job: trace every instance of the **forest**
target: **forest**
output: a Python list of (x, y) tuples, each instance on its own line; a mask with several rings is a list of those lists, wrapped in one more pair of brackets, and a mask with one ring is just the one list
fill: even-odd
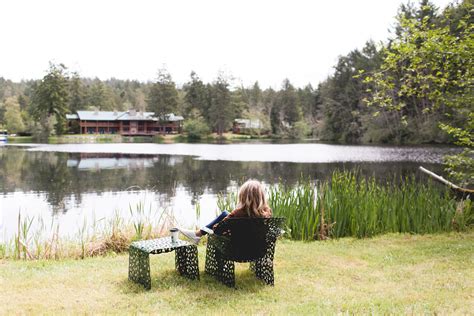
[(235, 118), (259, 119), (264, 126), (254, 134), (277, 138), (310, 138), (338, 143), (413, 144), (431, 143), (456, 144), (468, 148), (473, 146), (473, 81), (474, 63), (473, 0), (452, 3), (441, 11), (427, 0), (422, 0), (417, 4), (404, 4), (399, 8), (390, 37), (385, 42), (377, 43), (369, 40), (363, 47), (338, 58), (333, 74), (315, 87), (310, 84), (303, 87), (295, 87), (289, 78), (283, 80), (279, 90), (261, 87), (257, 81), (251, 86), (237, 85), (231, 76), (219, 72), (213, 82), (203, 82), (197, 73), (190, 71), (189, 82), (177, 85), (167, 69), (158, 69), (156, 81), (144, 82), (132, 80), (85, 78), (74, 72), (69, 72), (65, 65), (51, 63), (43, 79), (15, 82), (0, 76), (0, 126), (15, 134), (41, 136), (67, 133), (65, 115), (80, 110), (98, 110), (107, 111), (132, 109), (155, 112), (157, 116), (168, 113), (180, 114), (185, 117), (185, 131), (192, 137), (198, 138), (211, 132), (221, 134), (229, 130)]

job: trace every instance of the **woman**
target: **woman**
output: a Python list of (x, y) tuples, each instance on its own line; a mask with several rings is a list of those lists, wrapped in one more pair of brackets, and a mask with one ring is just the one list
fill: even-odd
[(204, 236), (209, 230), (214, 229), (221, 222), (231, 218), (247, 217), (268, 218), (272, 216), (272, 211), (267, 203), (263, 186), (258, 180), (247, 180), (241, 187), (239, 191), (237, 207), (230, 213), (226, 211), (224, 211), (215, 219), (210, 223), (201, 229), (196, 231), (180, 229), (181, 233), (190, 239), (196, 244), (198, 244), (202, 236)]

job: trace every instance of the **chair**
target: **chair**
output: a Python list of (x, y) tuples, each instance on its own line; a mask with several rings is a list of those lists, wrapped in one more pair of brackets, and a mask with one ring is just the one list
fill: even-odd
[(283, 226), (285, 222), (285, 218), (231, 218), (223, 222), (219, 223), (214, 233), (209, 235), (208, 240), (206, 254), (205, 272), (230, 287), (235, 287), (235, 272), (234, 262), (250, 262), (250, 269), (255, 272), (256, 277), (262, 280), (269, 285), (274, 285), (274, 279), (273, 260), (274, 256), (276, 239), (281, 234)]

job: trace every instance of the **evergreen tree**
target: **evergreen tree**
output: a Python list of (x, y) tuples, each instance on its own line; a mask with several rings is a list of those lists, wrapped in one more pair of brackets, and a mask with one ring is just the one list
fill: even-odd
[(262, 91), (260, 88), (258, 81), (256, 81), (253, 86), (250, 90), (249, 93), (250, 97), (249, 104), (251, 107), (259, 107), (262, 101), (262, 96), (263, 98)]
[(69, 110), (72, 114), (80, 110), (84, 109), (85, 105), (85, 101), (84, 99), (85, 95), (83, 85), (81, 80), (79, 76), (76, 72), (74, 72), (70, 80), (69, 87)]
[(219, 74), (217, 80), (213, 83), (211, 91), (211, 102), (209, 112), (209, 116), (213, 127), (216, 132), (221, 135), (229, 128), (234, 115), (231, 100), (231, 94), (229, 90), (229, 83), (227, 78), (223, 74)]
[(231, 92), (231, 106), (233, 113), (232, 118), (240, 118), (244, 117), (244, 113), (248, 113), (249, 109), (249, 104), (243, 100), (247, 99), (246, 98), (246, 93), (245, 89), (242, 87)]
[(99, 111), (100, 110), (104, 110), (105, 98), (105, 93), (104, 84), (97, 78), (96, 78), (93, 83), (90, 87), (89, 89), (88, 100), (88, 107), (91, 109)]
[(174, 83), (171, 76), (166, 69), (160, 69), (158, 73), (158, 77), (156, 82), (151, 86), (148, 101), (148, 109), (153, 112), (154, 112), (156, 117), (161, 120), (165, 119), (165, 115), (171, 113), (176, 112), (178, 103), (178, 94)]
[(280, 110), (283, 111), (283, 119), (288, 126), (293, 126), (293, 124), (300, 120), (302, 116), (301, 109), (297, 95), (295, 89), (288, 79), (284, 79), (282, 86), (282, 90), (278, 92), (278, 97), (277, 101), (279, 105)]
[(366, 87), (360, 74), (367, 72), (371, 72), (379, 68), (380, 60), (379, 56), (380, 52), (376, 48), (375, 43), (368, 41), (361, 52), (357, 49), (352, 51), (346, 56), (340, 56), (336, 66), (334, 75), (328, 78), (321, 86), (319, 90), (324, 123), (321, 132), (322, 139), (345, 143), (356, 143), (360, 141), (365, 131), (365, 128), (362, 121), (363, 114), (368, 111), (363, 101), (366, 95)]
[(34, 95), (35, 112), (35, 116), (42, 124), (43, 130), (48, 131), (50, 119), (54, 117), (55, 121), (54, 128), (57, 135), (63, 134), (66, 128), (66, 114), (68, 110), (68, 78), (66, 74), (66, 67), (62, 64), (57, 65), (50, 62), (50, 66), (48, 72), (39, 83), (36, 88)]
[(197, 113), (192, 110), (197, 110), (199, 114), (208, 120), (209, 116), (209, 105), (208, 92), (205, 85), (196, 73), (193, 70), (191, 73), (191, 80), (184, 86), (184, 90), (186, 93), (185, 99), (186, 105), (186, 113)]
[(107, 111), (111, 111), (117, 109), (117, 103), (114, 97), (113, 91), (112, 93), (109, 87), (100, 80), (97, 77), (93, 82), (93, 83), (89, 90), (88, 101), (88, 107), (94, 110)]

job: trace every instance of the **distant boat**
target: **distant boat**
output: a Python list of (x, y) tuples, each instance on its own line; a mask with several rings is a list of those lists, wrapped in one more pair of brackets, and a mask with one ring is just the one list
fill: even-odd
[(0, 130), (0, 142), (7, 142), (7, 137), (8, 135), (7, 130)]

